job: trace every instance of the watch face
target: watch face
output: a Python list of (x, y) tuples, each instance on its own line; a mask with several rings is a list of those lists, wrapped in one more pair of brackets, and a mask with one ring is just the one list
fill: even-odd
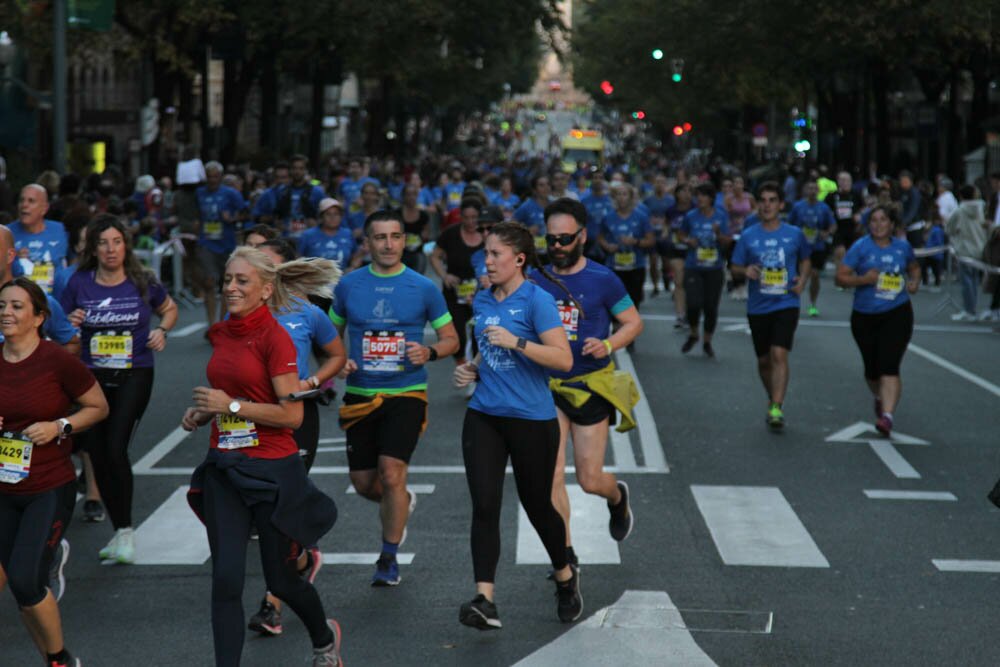
[(232, 401), (229, 405), (229, 410), (231, 413), (235, 413), (239, 411), (240, 407), (241, 407), (239, 401)]

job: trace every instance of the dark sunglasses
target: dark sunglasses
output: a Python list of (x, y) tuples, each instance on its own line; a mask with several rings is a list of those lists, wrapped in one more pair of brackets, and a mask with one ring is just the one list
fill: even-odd
[(486, 224), (482, 224), (477, 227), (477, 231), (482, 234), (486, 234), (491, 230), (495, 223), (490, 223)]
[(571, 234), (567, 233), (557, 235), (549, 234), (545, 234), (545, 239), (548, 246), (553, 246), (558, 244), (565, 247), (572, 243), (579, 235), (583, 229), (581, 229), (576, 232)]

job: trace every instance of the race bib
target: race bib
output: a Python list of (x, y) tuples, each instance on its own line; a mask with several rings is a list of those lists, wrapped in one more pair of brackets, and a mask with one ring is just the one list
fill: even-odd
[(456, 289), (458, 299), (457, 300), (459, 304), (470, 304), (477, 290), (478, 283), (476, 279), (472, 278), (460, 282)]
[(578, 339), (578, 327), (580, 310), (575, 305), (571, 304), (565, 304), (560, 301), (558, 304), (558, 308), (563, 326), (569, 340), (574, 341)]
[(630, 270), (635, 268), (636, 260), (636, 254), (630, 250), (626, 252), (616, 252), (613, 258), (615, 270)]
[(221, 240), (223, 237), (223, 221), (207, 221), (203, 223), (203, 229), (204, 237), (209, 240)]
[(457, 206), (461, 203), (462, 193), (456, 190), (454, 190), (449, 192), (448, 197), (448, 203)]
[(95, 333), (90, 341), (90, 351), (92, 362), (97, 368), (122, 369), (132, 368), (133, 352), (133, 338), (131, 332), (124, 332), (117, 334), (113, 331)]
[(230, 414), (219, 414), (215, 416), (218, 432), (218, 449), (231, 450), (259, 446), (259, 437), (254, 423), (238, 415)]
[(849, 205), (843, 206), (839, 204), (836, 208), (836, 214), (838, 220), (844, 220), (852, 217), (853, 211), (853, 206)]
[(400, 331), (391, 332), (387, 331), (365, 331), (362, 340), (362, 370), (373, 372), (400, 372), (404, 370), (406, 350), (406, 341), (404, 332)]
[(0, 483), (15, 484), (21, 482), (30, 475), (30, 465), (33, 447), (32, 443), (20, 433), (6, 432), (0, 434)]
[(698, 247), (696, 251), (696, 257), (698, 265), (708, 266), (715, 265), (718, 261), (719, 256), (717, 248)]
[(307, 227), (305, 220), (292, 220), (289, 224), (289, 236), (296, 238), (300, 236)]
[(788, 272), (786, 268), (764, 268), (761, 273), (760, 282), (760, 291), (762, 294), (775, 295), (783, 295), (788, 293)]
[(536, 250), (541, 253), (547, 253), (548, 248), (546, 240), (544, 235), (534, 237), (534, 241)]
[(802, 230), (806, 239), (810, 244), (814, 243), (818, 235), (818, 230), (815, 228), (807, 227), (803, 227)]
[(875, 296), (880, 299), (887, 300), (893, 300), (902, 292), (903, 286), (903, 278), (901, 274), (896, 274), (880, 273), (876, 285)]
[(419, 235), (415, 234), (406, 234), (406, 250), (413, 252), (419, 249), (423, 243), (422, 239)]
[(31, 280), (40, 287), (48, 294), (52, 292), (55, 276), (55, 265), (51, 263), (34, 263), (31, 274)]

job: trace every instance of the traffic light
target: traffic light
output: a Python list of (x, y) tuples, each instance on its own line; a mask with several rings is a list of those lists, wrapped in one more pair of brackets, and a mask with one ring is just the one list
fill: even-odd
[(600, 89), (605, 95), (609, 96), (614, 92), (614, 88), (610, 81), (606, 80), (603, 80), (600, 85)]
[(692, 131), (693, 127), (691, 123), (689, 122), (684, 122), (682, 126), (684, 132), (688, 132)]
[(663, 59), (664, 53), (662, 49), (657, 48), (652, 50), (651, 54), (653, 59), (658, 61)]
[(645, 112), (642, 110), (639, 110), (632, 112), (632, 118), (636, 120), (643, 120), (645, 117)]
[(678, 137), (684, 134), (684, 130), (683, 126), (678, 125), (673, 127), (673, 134)]
[(671, 60), (672, 72), (672, 81), (675, 83), (679, 83), (682, 81), (683, 75), (684, 60), (680, 58), (676, 58)]

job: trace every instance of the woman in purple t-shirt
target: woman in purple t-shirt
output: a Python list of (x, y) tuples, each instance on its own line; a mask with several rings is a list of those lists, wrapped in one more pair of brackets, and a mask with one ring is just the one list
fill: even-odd
[[(82, 360), (93, 371), (107, 398), (110, 408), (109, 418), (82, 437), (81, 444), (90, 453), (98, 486), (115, 531), (114, 537), (98, 554), (103, 559), (128, 564), (134, 562), (135, 550), (131, 511), (132, 507), (133, 479), (128, 452), (129, 444), (149, 400), (153, 382), (153, 353), (164, 350), (167, 333), (177, 321), (177, 307), (163, 287), (141, 264), (133, 252), (127, 232), (116, 216), (104, 214), (95, 218), (87, 227), (86, 242), (77, 271), (69, 281), (60, 299), (73, 325), (81, 328)], [(150, 318), (155, 312), (160, 324), (150, 330)]]

